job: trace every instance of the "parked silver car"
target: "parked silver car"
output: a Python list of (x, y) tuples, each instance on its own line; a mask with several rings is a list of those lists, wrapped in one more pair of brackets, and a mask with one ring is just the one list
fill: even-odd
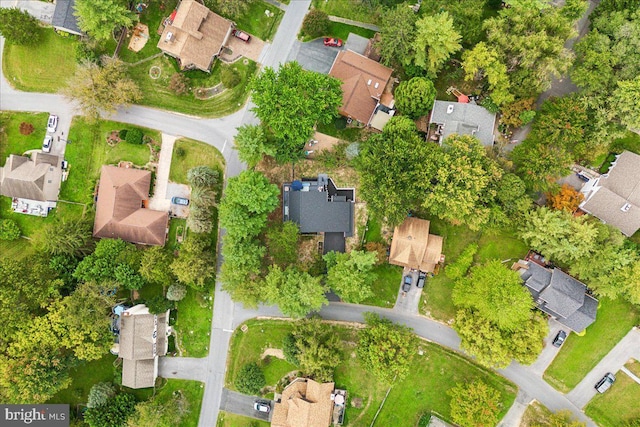
[(54, 115), (50, 115), (48, 119), (47, 130), (47, 132), (53, 133), (56, 131), (58, 124), (58, 116)]

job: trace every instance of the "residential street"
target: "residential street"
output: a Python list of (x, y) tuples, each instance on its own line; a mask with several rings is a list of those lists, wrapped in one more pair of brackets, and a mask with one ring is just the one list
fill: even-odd
[[(248, 319), (258, 316), (281, 316), (277, 308), (261, 306), (256, 310), (247, 310), (239, 304), (233, 303), (227, 293), (222, 291), (221, 284), (217, 282), (208, 358), (201, 359), (181, 358), (162, 358), (159, 364), (160, 375), (170, 378), (196, 379), (204, 382), (204, 392), (199, 427), (215, 427), (222, 400), (229, 342), (233, 329)], [(258, 122), (248, 102), (243, 109), (229, 116), (215, 119), (204, 119), (138, 106), (119, 111), (107, 118), (155, 129), (167, 134), (187, 137), (203, 141), (219, 149), (227, 161), (226, 177), (237, 176), (244, 168), (233, 148), (233, 138), (239, 125)], [(391, 320), (411, 327), (419, 336), (459, 352), (460, 340), (454, 330), (443, 324), (415, 315), (382, 308), (340, 303), (332, 303), (321, 310), (320, 315), (325, 319), (355, 322), (363, 322), (363, 312), (373, 311)], [(588, 426), (596, 426), (568, 398), (548, 385), (536, 370), (513, 363), (507, 368), (498, 372), (517, 384), (524, 396), (540, 401), (551, 410), (569, 409), (580, 419), (586, 421)], [(73, 105), (60, 95), (20, 92), (11, 88), (0, 71), (0, 110), (56, 112), (64, 122), (60, 123), (66, 135), (74, 112)], [(265, 66), (276, 67), (287, 59), (293, 46), (304, 16), (312, 0), (294, 0), (289, 4), (272, 44), (267, 46), (261, 57)], [(576, 387), (572, 400), (582, 402)], [(5, 40), (0, 38), (0, 61)], [(219, 255), (218, 266), (223, 262)], [(3, 0), (2, 7), (8, 3)], [(608, 356), (600, 364), (608, 360)]]

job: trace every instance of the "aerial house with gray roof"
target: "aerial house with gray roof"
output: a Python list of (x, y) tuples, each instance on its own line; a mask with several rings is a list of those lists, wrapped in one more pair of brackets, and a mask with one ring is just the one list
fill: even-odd
[(560, 323), (574, 331), (580, 333), (595, 321), (598, 304), (598, 300), (588, 294), (586, 285), (559, 269), (551, 267), (528, 256), (526, 260), (521, 260), (514, 264), (513, 269), (519, 273), (526, 287), (531, 294), (536, 304), (537, 308), (553, 317)]
[(338, 188), (327, 174), (320, 174), (317, 178), (300, 180), (283, 184), (283, 221), (292, 221), (298, 224), (301, 234), (320, 234), (324, 236), (323, 253), (332, 251), (345, 252), (345, 238), (353, 236), (354, 230), (355, 188)]
[(494, 143), (494, 131), (496, 115), (481, 106), (469, 103), (436, 100), (432, 109), (430, 121), (430, 127), (434, 132), (434, 137), (440, 145), (449, 136), (454, 134), (475, 136), (481, 143), (484, 147), (491, 147)]

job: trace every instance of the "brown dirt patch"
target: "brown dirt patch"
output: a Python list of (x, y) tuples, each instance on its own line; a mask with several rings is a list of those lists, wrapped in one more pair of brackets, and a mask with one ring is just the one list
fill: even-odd
[(275, 357), (279, 359), (285, 359), (282, 349), (272, 348), (269, 348), (265, 349), (260, 358), (263, 359), (267, 356)]

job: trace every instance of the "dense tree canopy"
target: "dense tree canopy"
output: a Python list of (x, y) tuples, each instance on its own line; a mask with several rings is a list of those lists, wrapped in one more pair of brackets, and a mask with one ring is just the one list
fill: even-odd
[(319, 310), (322, 306), (328, 303), (325, 294), (328, 288), (321, 283), (321, 277), (314, 277), (293, 267), (289, 267), (283, 271), (279, 266), (274, 265), (270, 268), (263, 285), (262, 291), (266, 300), (271, 303), (278, 305), (283, 314), (296, 318), (301, 318), (312, 312)]
[(381, 38), (377, 46), (379, 49), (383, 62), (388, 65), (392, 65), (395, 63), (407, 64), (411, 62), (413, 57), (413, 47), (412, 42), (415, 35), (415, 23), (417, 19), (416, 14), (405, 4), (399, 4), (393, 9), (389, 10), (382, 14), (380, 28)]
[(491, 48), (484, 42), (478, 42), (473, 49), (465, 51), (463, 55), (463, 67), (466, 75), (465, 80), (481, 80), (486, 78), (489, 85), (489, 91), (492, 100), (499, 106), (513, 101), (514, 97), (511, 91), (511, 84), (507, 72), (507, 68), (497, 51)]
[(355, 165), (360, 177), (360, 193), (367, 202), (369, 211), (378, 218), (384, 219), (393, 226), (402, 222), (411, 208), (417, 206), (423, 197), (422, 184), (431, 175), (432, 159), (437, 153), (438, 147), (432, 144), (424, 144), (418, 136), (415, 124), (407, 117), (400, 116), (392, 118), (385, 126), (382, 133), (373, 135), (360, 145), (360, 153)]
[(185, 417), (190, 412), (190, 405), (189, 401), (181, 390), (172, 392), (170, 399), (163, 398), (156, 395), (146, 401), (136, 404), (134, 413), (128, 418), (127, 427), (172, 427), (182, 425)]
[(134, 15), (129, 9), (127, 3), (123, 0), (77, 0), (75, 3), (75, 14), (78, 19), (78, 25), (81, 29), (92, 37), (99, 40), (108, 40), (113, 37), (112, 33), (114, 29), (121, 26), (130, 27), (134, 21)]
[(294, 352), (295, 364), (299, 365), (305, 374), (320, 382), (329, 382), (333, 381), (333, 371), (342, 362), (341, 353), (341, 343), (339, 337), (331, 325), (324, 323), (317, 317), (307, 319), (303, 319), (295, 323), (293, 329), (291, 336)]
[(363, 366), (377, 377), (384, 383), (390, 384), (397, 380), (402, 380), (409, 372), (409, 367), (416, 352), (417, 340), (411, 329), (401, 325), (394, 324), (390, 320), (382, 318), (373, 313), (365, 313), (367, 327), (359, 332), (359, 341), (357, 349), (357, 354)]
[(251, 168), (252, 168), (262, 159), (263, 155), (267, 155), (274, 156), (276, 153), (275, 146), (268, 144), (264, 130), (261, 126), (255, 125), (244, 125), (237, 128), (238, 132), (235, 138), (235, 146), (238, 151), (239, 158)]
[(134, 413), (135, 409), (136, 399), (132, 394), (124, 393), (120, 393), (109, 399), (104, 405), (86, 409), (88, 410), (84, 414), (84, 420), (91, 427), (124, 427), (129, 417)]
[(27, 12), (16, 7), (8, 8), (0, 8), (0, 34), (10, 43), (21, 45), (32, 45), (37, 43), (41, 37), (41, 29), (38, 20)]
[(431, 16), (427, 15), (420, 19), (416, 23), (416, 32), (413, 37), (414, 61), (415, 65), (426, 68), (431, 76), (435, 76), (450, 56), (460, 50), (462, 46), (460, 45), (461, 36), (454, 26), (453, 20), (446, 11)]
[(376, 277), (373, 267), (376, 263), (377, 255), (375, 252), (368, 252), (355, 250), (348, 253), (343, 253), (331, 252), (325, 255), (324, 258), (327, 264), (327, 277), (326, 281), (327, 285), (337, 293), (343, 301), (350, 303), (359, 303), (368, 298), (373, 296), (372, 285)]
[[(78, 104), (81, 111), (89, 120), (94, 121), (100, 118), (101, 112), (114, 113), (119, 107), (125, 107), (141, 99), (142, 94), (136, 83), (127, 76), (124, 63), (117, 59), (109, 59), (101, 66), (92, 62), (84, 62), (79, 65), (74, 76), (72, 76), (67, 87), (63, 91), (64, 95)], [(94, 0), (86, 0), (86, 4), (91, 4)]]
[(396, 106), (401, 113), (415, 119), (427, 115), (432, 108), (436, 95), (436, 90), (431, 80), (423, 77), (415, 77), (409, 80), (401, 82), (395, 90), (394, 94)]
[(256, 106), (252, 109), (273, 138), (268, 140), (274, 145), (275, 157), (280, 162), (286, 162), (298, 160), (303, 156), (303, 148), (312, 133), (315, 122), (328, 123), (338, 115), (338, 108), (342, 102), (341, 82), (335, 78), (322, 74), (303, 70), (297, 62), (286, 62), (276, 71), (268, 66), (251, 82), (252, 94), (252, 100)]
[(234, 384), (241, 393), (252, 395), (258, 394), (261, 388), (266, 385), (265, 377), (261, 368), (254, 362), (244, 365), (238, 372), (234, 380)]
[(496, 425), (499, 419), (499, 414), (501, 410), (501, 396), (499, 391), (479, 380), (468, 383), (459, 383), (447, 392), (451, 397), (451, 416), (453, 421), (460, 425), (468, 427), (483, 427)]
[(531, 317), (531, 310), (534, 305), (531, 295), (522, 284), (522, 280), (517, 272), (511, 270), (498, 260), (494, 260), (472, 268), (468, 277), (460, 279), (455, 283), (452, 299), (456, 306), (473, 309), (478, 315), (496, 324), (500, 329), (507, 330), (515, 329)]
[(268, 229), (266, 234), (266, 238), (268, 250), (268, 254), (272, 262), (284, 268), (290, 265), (295, 264), (298, 259), (299, 228), (297, 224), (291, 221), (285, 221), (284, 223), (280, 223)]
[(33, 242), (38, 249), (52, 255), (70, 255), (75, 256), (86, 255), (91, 252), (93, 246), (92, 233), (92, 224), (86, 220), (55, 216), (52, 221), (45, 224), (43, 226), (36, 235)]
[(189, 233), (187, 237), (181, 245), (179, 255), (171, 264), (171, 271), (182, 284), (198, 289), (202, 289), (208, 281), (212, 279), (215, 275), (215, 259), (210, 236), (206, 234)]

